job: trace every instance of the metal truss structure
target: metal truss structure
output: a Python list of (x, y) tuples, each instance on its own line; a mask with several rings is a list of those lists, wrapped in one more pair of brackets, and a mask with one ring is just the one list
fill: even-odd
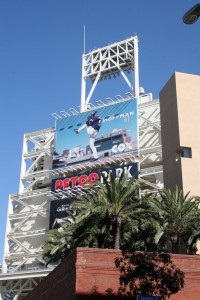
[(14, 300), (21, 300), (25, 297), (40, 283), (43, 278), (49, 274), (49, 269), (47, 272), (44, 268), (42, 269), (38, 269), (38, 271), (36, 267), (35, 268), (31, 270), (30, 268), (24, 268), (23, 272), (21, 271), (16, 272), (2, 273), (0, 279), (1, 284), (0, 291), (1, 291), (0, 295), (0, 299), (7, 300), (13, 299)]
[[(10, 195), (8, 211), (5, 248), (3, 268), (0, 277), (2, 299), (6, 299), (6, 295), (15, 295), (15, 299), (19, 299), (38, 284), (39, 280), (48, 274), (54, 266), (50, 264), (49, 269), (45, 268), (40, 256), (45, 237), (49, 229), (49, 219), (50, 201), (75, 196), (85, 191), (76, 188), (76, 192), (65, 192), (55, 193), (51, 192), (51, 179), (67, 176), (104, 165), (109, 165), (135, 162), (138, 159), (129, 155), (104, 158), (101, 162), (85, 163), (64, 168), (52, 169), (52, 161), (54, 145), (54, 138), (55, 128), (50, 128), (41, 131), (25, 134), (24, 139), (20, 185), (20, 192), (17, 194)], [(140, 180), (148, 183), (150, 189), (156, 189), (163, 187), (162, 172), (162, 163), (159, 102), (155, 100), (153, 102), (151, 94), (140, 95), (139, 114), (140, 174)], [(62, 117), (61, 112), (57, 116)], [(124, 97), (127, 99), (132, 95)]]
[[(80, 111), (91, 110), (109, 105), (109, 102), (116, 102), (128, 100), (137, 97), (139, 104), (138, 110), (139, 120), (139, 143), (140, 153), (139, 158), (129, 154), (124, 154), (111, 157), (105, 157), (98, 161), (88, 163), (82, 163), (57, 169), (52, 169), (55, 134), (55, 128), (50, 128), (30, 133), (24, 135), (19, 191), (19, 193), (11, 195), (9, 200), (3, 265), (0, 275), (0, 288), (2, 300), (11, 299), (21, 299), (38, 284), (41, 279), (47, 275), (55, 265), (49, 265), (48, 268), (44, 268), (44, 263), (40, 255), (41, 253), (45, 238), (49, 230), (50, 204), (52, 200), (62, 199), (84, 193), (84, 189), (78, 189), (71, 191), (62, 191), (54, 194), (51, 190), (51, 181), (56, 178), (68, 176), (103, 166), (121, 165), (133, 162), (139, 162), (140, 168), (140, 176), (139, 180), (148, 183), (149, 189), (155, 189), (163, 187), (162, 168), (161, 135), (159, 101), (152, 100), (152, 94), (139, 94), (139, 87), (138, 56), (138, 40), (136, 36), (125, 40), (91, 52), (83, 55), (82, 72), (81, 105)], [(107, 76), (115, 76), (116, 72), (120, 72), (131, 90), (125, 96), (117, 95), (113, 98), (106, 98), (106, 102), (99, 100), (95, 104), (91, 103), (91, 97), (99, 80)], [(55, 119), (59, 119), (81, 113), (77, 109), (71, 108), (67, 111), (63, 111), (51, 114)], [(89, 93), (86, 97), (86, 79), (91, 79), (93, 83)], [(126, 74), (126, 70), (134, 72), (134, 86), (129, 80)]]
[[(98, 82), (103, 79), (115, 77), (120, 73), (126, 82), (131, 91), (137, 99), (139, 95), (139, 79), (138, 56), (138, 37), (134, 36), (122, 41), (109, 45), (105, 47), (96, 49), (86, 54), (83, 54), (82, 61), (82, 74), (81, 97), (81, 111), (87, 110), (90, 105), (90, 100)], [(87, 79), (92, 80), (92, 86), (87, 96), (86, 94), (86, 87)], [(132, 71), (134, 74), (134, 85), (129, 79), (126, 73)]]
[(156, 189), (163, 188), (163, 178), (162, 155), (161, 135), (160, 114), (160, 108), (158, 100), (152, 100), (152, 94), (140, 96), (139, 112), (139, 141), (140, 155), (139, 159), (140, 165), (140, 180), (144, 181), (149, 187), (149, 189)]

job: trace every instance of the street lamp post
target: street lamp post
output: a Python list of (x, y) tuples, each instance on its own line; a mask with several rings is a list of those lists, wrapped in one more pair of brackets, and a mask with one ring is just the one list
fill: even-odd
[(195, 5), (185, 13), (183, 17), (183, 22), (186, 24), (191, 24), (195, 23), (198, 19), (200, 15), (200, 3)]

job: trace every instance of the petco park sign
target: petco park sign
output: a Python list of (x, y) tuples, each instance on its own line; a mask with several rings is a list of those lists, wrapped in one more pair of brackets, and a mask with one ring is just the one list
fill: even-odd
[[(78, 188), (82, 188), (87, 184), (94, 185), (96, 181), (100, 181), (103, 182), (103, 179), (101, 175), (99, 170), (90, 170), (92, 171), (70, 177), (61, 178), (52, 180), (52, 191), (55, 192), (63, 191), (65, 190)], [(119, 177), (122, 173), (123, 171), (130, 177), (132, 177), (137, 173), (138, 169), (138, 163), (134, 163), (132, 164), (126, 165), (109, 169), (105, 169), (101, 170), (101, 174), (102, 173), (107, 177), (111, 172), (115, 177)]]

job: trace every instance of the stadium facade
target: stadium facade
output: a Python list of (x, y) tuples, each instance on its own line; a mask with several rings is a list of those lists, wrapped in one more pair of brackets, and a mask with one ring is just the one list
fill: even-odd
[[(4, 256), (2, 271), (0, 275), (1, 299), (22, 299), (55, 267), (52, 263), (46, 267), (40, 256), (46, 235), (54, 223), (63, 217), (73, 198), (87, 191), (87, 183), (93, 183), (98, 178), (98, 168), (118, 173), (125, 168), (131, 176), (139, 171), (139, 180), (147, 183), (150, 189), (163, 188), (163, 166), (165, 176), (166, 186), (173, 187), (174, 180), (170, 181), (170, 167), (178, 152), (179, 156), (178, 166), (181, 171), (187, 163), (181, 154), (183, 149), (193, 147), (189, 140), (180, 142), (179, 138), (178, 123), (176, 125), (176, 141), (172, 143), (173, 139), (168, 136), (173, 117), (177, 119), (178, 109), (174, 108), (173, 113), (170, 118), (170, 102), (181, 100), (183, 96), (186, 101), (189, 92), (184, 90), (184, 95), (180, 95), (176, 88), (176, 84), (183, 83), (190, 78), (194, 88), (200, 82), (199, 76), (193, 77), (189, 75), (176, 74), (161, 92), (160, 101), (153, 99), (152, 94), (146, 94), (139, 86), (138, 53), (138, 38), (136, 36), (95, 50), (83, 55), (82, 68), (81, 106), (79, 111), (73, 108), (52, 114), (56, 121), (55, 127), (24, 134), (19, 193), (10, 195), (8, 203), (8, 209)], [(128, 93), (92, 103), (92, 96), (98, 82), (106, 77), (114, 77), (120, 73), (130, 89)], [(92, 160), (91, 142), (88, 138), (87, 132), (76, 135), (74, 131), (78, 125), (82, 127), (86, 118), (94, 112), (98, 112), (103, 122), (96, 139), (95, 144), (99, 158), (98, 160)], [(162, 124), (166, 129), (162, 134), (164, 148), (169, 150), (164, 151), (165, 162), (163, 164), (162, 153), (160, 111), (161, 102)], [(92, 80), (92, 86), (87, 96), (86, 89), (87, 80)], [(128, 75), (131, 71), (134, 76), (134, 84), (130, 81)], [(183, 178), (181, 187), (184, 187), (184, 180), (186, 180), (180, 170), (179, 179)], [(166, 151), (171, 151), (172, 156), (168, 157)], [(194, 92), (193, 99), (199, 99)], [(197, 149), (200, 144), (195, 144)], [(172, 167), (176, 169), (177, 165)]]

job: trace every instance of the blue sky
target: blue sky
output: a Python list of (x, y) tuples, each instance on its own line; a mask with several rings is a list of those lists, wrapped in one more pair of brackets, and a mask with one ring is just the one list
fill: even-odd
[[(200, 75), (200, 45), (199, 41), (200, 33), (200, 19), (194, 25), (185, 25), (182, 21), (183, 14), (197, 2), (190, 0), (170, 0), (166, 1), (154, 0), (127, 0), (123, 1), (115, 0), (103, 0), (99, 1), (91, 0), (0, 0), (0, 7), (0, 134), (1, 146), (0, 150), (1, 184), (0, 197), (1, 201), (0, 212), (0, 262), (2, 261), (8, 198), (9, 194), (17, 193), (18, 191), (23, 134), (54, 126), (54, 119), (51, 114), (73, 107), (77, 108), (80, 104), (81, 84), (81, 61), (83, 50), (83, 29), (85, 23), (86, 31), (86, 52), (124, 39), (137, 33), (139, 40), (139, 60), (140, 86), (144, 86), (145, 92), (152, 92), (154, 100), (159, 97), (159, 92), (175, 71)], [(110, 97), (119, 93), (123, 94), (121, 86), (117, 86), (113, 79), (112, 85), (109, 81), (99, 86), (94, 96), (96, 100), (102, 97)], [(112, 91), (116, 87), (116, 92)]]

